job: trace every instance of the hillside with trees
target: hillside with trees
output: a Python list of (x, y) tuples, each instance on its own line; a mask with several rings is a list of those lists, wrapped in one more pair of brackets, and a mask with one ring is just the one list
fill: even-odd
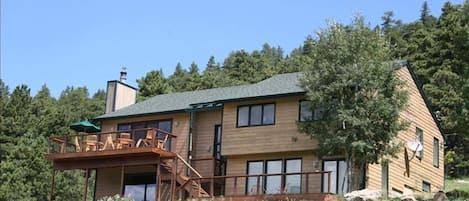
[[(469, 123), (469, 0), (462, 4), (445, 3), (440, 16), (431, 16), (427, 3), (422, 4), (420, 18), (410, 23), (405, 23), (395, 18), (391, 11), (383, 13), (382, 24), (367, 26), (368, 30), (381, 34), (390, 46), (385, 59), (397, 60), (404, 59), (409, 61), (414, 68), (433, 109), (441, 123), (446, 139), (446, 155), (445, 160), (448, 175), (454, 177), (469, 175), (469, 145)], [(48, 137), (52, 135), (63, 135), (73, 133), (68, 126), (74, 122), (95, 117), (104, 113), (105, 92), (101, 90), (90, 96), (86, 87), (66, 87), (59, 97), (52, 97), (46, 85), (33, 97), (29, 87), (25, 85), (15, 86), (12, 90), (0, 80), (0, 200), (47, 200), (51, 173), (50, 165), (44, 158)], [(317, 66), (319, 61), (325, 62), (328, 55), (318, 55), (318, 52), (330, 50), (322, 46), (320, 38), (313, 34), (306, 37), (299, 47), (286, 54), (280, 46), (265, 44), (258, 50), (249, 51), (243, 50), (234, 50), (225, 58), (208, 57), (206, 65), (193, 63), (189, 66), (175, 65), (173, 75), (164, 75), (161, 69), (154, 69), (138, 80), (139, 95), (138, 100), (142, 101), (159, 94), (196, 90), (254, 83), (281, 73), (304, 71)], [(62, 171), (56, 177), (56, 200), (80, 200), (84, 182), (83, 173), (79, 171)], [(350, 28), (353, 24), (341, 26)], [(373, 38), (365, 38), (362, 40), (373, 40)], [(334, 66), (340, 64), (331, 62)]]

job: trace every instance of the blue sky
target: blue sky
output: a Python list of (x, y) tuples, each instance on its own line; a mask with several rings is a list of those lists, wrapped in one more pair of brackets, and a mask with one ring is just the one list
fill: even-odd
[[(162, 68), (166, 76), (170, 75), (179, 61), (185, 68), (195, 61), (203, 71), (210, 55), (214, 56), (221, 64), (231, 51), (243, 49), (250, 51), (261, 48), (264, 43), (282, 47), (287, 53), (302, 44), (307, 35), (312, 35), (321, 28), (326, 27), (326, 20), (332, 19), (342, 23), (349, 23), (353, 15), (361, 13), (372, 26), (380, 24), (383, 13), (392, 10), (397, 18), (409, 23), (418, 19), (423, 0), (354, 0), (329, 0), (325, 1), (301, 0), (290, 1), (280, 0), (238, 0), (226, 1), (208, 0), (188, 1), (120, 0), (1, 0), (1, 78), (11, 89), (20, 84), (27, 84), (31, 89), (33, 96), (44, 83), (50, 88), (53, 96), (57, 97), (66, 86), (86, 86), (91, 94), (106, 87), (106, 81), (118, 79), (121, 66), (127, 67), (129, 84), (137, 86), (135, 80), (145, 75), (149, 70)], [(429, 0), (432, 15), (439, 16), (445, 1), (441, 0)], [(463, 0), (451, 1), (460, 4)]]

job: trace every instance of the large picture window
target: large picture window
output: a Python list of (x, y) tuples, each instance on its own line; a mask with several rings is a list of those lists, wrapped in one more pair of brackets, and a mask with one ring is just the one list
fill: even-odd
[[(301, 174), (293, 174), (291, 175), (280, 175), (262, 176), (258, 176), (248, 177), (246, 183), (246, 195), (261, 194), (269, 194), (290, 193), (301, 193)], [(254, 161), (248, 161), (247, 168), (247, 174), (250, 175), (273, 174), (292, 173), (301, 173), (302, 159), (280, 159), (278, 160)]]
[(156, 185), (155, 173), (139, 173), (137, 174), (126, 174), (124, 178), (124, 193), (125, 197), (131, 198), (134, 200), (155, 200), (155, 183)]
[(275, 104), (271, 103), (269, 104), (250, 105), (246, 106), (239, 106), (237, 111), (238, 115), (237, 122), (237, 127), (257, 126), (264, 125), (273, 125), (275, 122)]
[[(155, 121), (141, 122), (122, 124), (118, 124), (118, 131), (124, 131), (129, 130), (142, 129), (142, 130), (135, 131), (133, 138), (134, 138), (136, 142), (139, 139), (145, 138), (146, 134), (146, 130), (143, 129), (147, 128), (157, 128), (163, 131), (171, 133), (172, 131), (172, 120), (159, 120)], [(169, 138), (164, 146), (168, 148), (168, 150), (171, 150), (171, 138)], [(165, 136), (165, 134), (161, 132), (158, 133), (158, 138), (163, 139)]]

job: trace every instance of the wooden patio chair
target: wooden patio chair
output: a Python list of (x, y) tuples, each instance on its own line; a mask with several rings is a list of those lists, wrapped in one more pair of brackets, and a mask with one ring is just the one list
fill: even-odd
[(106, 138), (106, 140), (101, 148), (99, 149), (100, 151), (112, 149), (113, 151), (116, 148), (113, 141), (112, 137), (109, 133)]
[(166, 150), (164, 146), (166, 143), (169, 137), (169, 135), (167, 134), (164, 135), (166, 136), (162, 139), (158, 139), (157, 149), (158, 148), (164, 150)]
[(156, 130), (147, 130), (145, 138), (139, 139), (136, 145), (136, 147), (140, 147), (142, 144), (144, 147), (151, 146), (153, 143), (153, 139), (155, 135), (155, 138), (157, 134)]
[(129, 148), (133, 145), (132, 144), (133, 140), (130, 137), (130, 133), (120, 133), (120, 137), (116, 139), (116, 149)]
[(81, 148), (78, 138), (78, 136), (75, 136), (73, 140), (73, 143), (75, 147), (75, 152), (81, 152)]
[(97, 136), (98, 135), (87, 135), (89, 136), (85, 136), (85, 141), (84, 139), (83, 144), (84, 150), (82, 150), (86, 152), (89, 151), (95, 151), (99, 150), (102, 145), (104, 145), (104, 143), (98, 141)]

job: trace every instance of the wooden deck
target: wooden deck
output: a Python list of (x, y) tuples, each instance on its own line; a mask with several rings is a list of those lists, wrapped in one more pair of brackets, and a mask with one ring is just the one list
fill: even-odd
[(101, 133), (96, 133), (77, 135), (55, 136), (49, 138), (48, 150), (45, 155), (46, 159), (52, 162), (54, 170), (79, 169), (88, 169), (125, 166), (140, 165), (149, 165), (158, 164), (161, 159), (176, 157), (176, 153), (170, 151), (170, 141), (167, 140), (176, 136), (155, 128), (150, 129), (146, 129)]
[(115, 167), (124, 166), (157, 164), (160, 158), (172, 158), (177, 157), (175, 153), (156, 148), (148, 147), (143, 148), (134, 148), (115, 150), (110, 150), (86, 152), (62, 153), (46, 154), (46, 159), (53, 162), (53, 168), (57, 170), (76, 169), (96, 168)]

